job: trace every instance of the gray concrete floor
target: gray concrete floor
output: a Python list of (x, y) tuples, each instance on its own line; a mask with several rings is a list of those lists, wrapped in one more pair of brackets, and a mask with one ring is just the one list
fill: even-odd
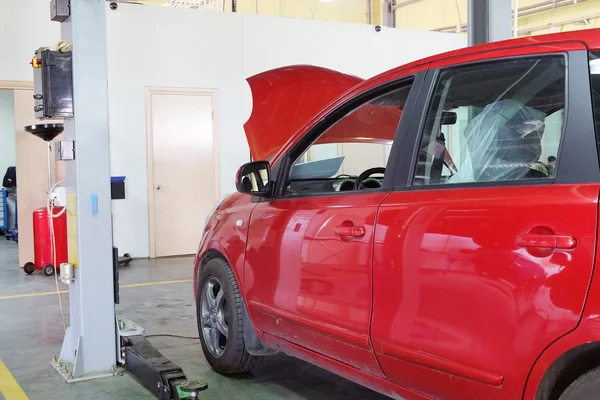
[[(30, 399), (154, 399), (145, 389), (127, 375), (67, 385), (49, 365), (52, 355), (59, 352), (64, 333), (57, 296), (51, 295), (11, 298), (5, 296), (56, 291), (55, 280), (37, 272), (28, 277), (18, 266), (16, 242), (7, 242), (0, 236), (0, 359), (7, 367)], [(222, 399), (233, 400), (305, 399), (316, 400), (385, 399), (380, 395), (314, 366), (284, 355), (277, 355), (267, 358), (255, 372), (239, 377), (223, 377), (213, 372), (205, 361), (198, 341), (163, 337), (149, 339), (169, 359), (182, 367), (188, 378), (206, 380), (210, 387), (200, 398), (204, 400)], [(158, 260), (135, 260), (131, 266), (120, 269), (120, 304), (116, 307), (118, 315), (129, 319), (144, 327), (147, 333), (168, 333), (197, 336), (194, 301), (191, 283), (180, 283), (127, 287), (131, 284), (191, 279), (192, 258), (174, 258)], [(61, 298), (68, 319), (68, 295), (64, 294)], [(60, 284), (61, 291), (67, 288)]]

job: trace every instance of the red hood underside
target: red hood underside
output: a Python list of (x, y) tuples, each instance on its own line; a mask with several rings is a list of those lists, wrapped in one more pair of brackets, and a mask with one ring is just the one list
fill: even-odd
[(251, 153), (254, 160), (266, 160), (271, 157), (288, 141), (290, 137), (306, 124), (322, 109), (358, 83), (362, 82), (361, 78), (320, 67), (304, 65), (299, 65), (275, 69), (255, 75), (247, 79), (252, 92), (253, 105), (252, 114), (244, 126)]

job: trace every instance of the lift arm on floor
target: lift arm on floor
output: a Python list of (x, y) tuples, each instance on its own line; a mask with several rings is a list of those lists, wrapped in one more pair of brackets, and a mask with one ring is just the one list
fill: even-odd
[(206, 390), (208, 387), (207, 383), (196, 381), (188, 381), (181, 368), (166, 358), (143, 336), (122, 337), (126, 371), (132, 376), (149, 391), (153, 393), (158, 399), (164, 400), (197, 399), (200, 392)]

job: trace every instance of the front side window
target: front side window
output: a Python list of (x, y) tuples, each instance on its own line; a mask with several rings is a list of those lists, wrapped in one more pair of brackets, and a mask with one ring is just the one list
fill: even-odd
[(412, 85), (412, 80), (398, 88), (359, 106), (335, 122), (295, 158), (289, 173), (286, 195), (295, 195), (373, 189), (381, 188), (387, 163), (402, 113)]
[(546, 56), (542, 57), (498, 61), (443, 70), (438, 77), (419, 148), (412, 185), (431, 185), (539, 179), (550, 179), (554, 177), (559, 145), (563, 129), (565, 102), (565, 60), (563, 56)]

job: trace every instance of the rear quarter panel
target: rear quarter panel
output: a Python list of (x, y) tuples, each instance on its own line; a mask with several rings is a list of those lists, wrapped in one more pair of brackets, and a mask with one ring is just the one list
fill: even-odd
[(600, 274), (598, 273), (600, 266), (598, 255), (600, 248), (600, 244), (597, 239), (595, 254), (593, 274), (587, 296), (581, 320), (576, 329), (552, 343), (536, 361), (526, 383), (523, 399), (528, 400), (532, 400), (536, 399), (536, 394), (544, 375), (556, 360), (571, 350), (589, 343), (600, 342)]

